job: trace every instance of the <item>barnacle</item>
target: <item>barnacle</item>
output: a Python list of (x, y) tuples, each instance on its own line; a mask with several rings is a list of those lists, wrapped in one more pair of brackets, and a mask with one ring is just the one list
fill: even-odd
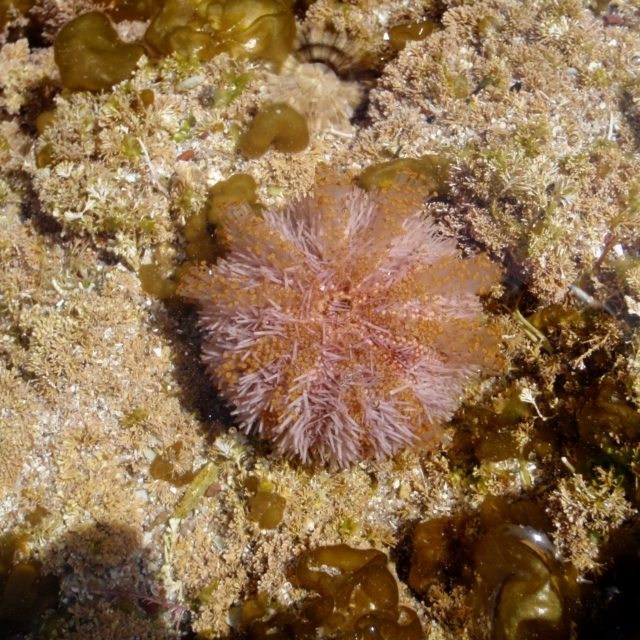
[(89, 12), (67, 23), (58, 34), (54, 44), (55, 60), (59, 68), (63, 85), (68, 89), (98, 91), (105, 90), (131, 77), (144, 50), (143, 46), (122, 42), (106, 16), (99, 12)]
[[(317, 133), (322, 133), (334, 131), (348, 135), (351, 131), (350, 121), (355, 109), (362, 99), (363, 92), (361, 86), (356, 82), (342, 77), (329, 60), (309, 56), (305, 57), (301, 55), (288, 57), (277, 73), (266, 73), (263, 93), (268, 102), (284, 102), (306, 117), (310, 128)], [(307, 52), (313, 51), (308, 48), (303, 50)]]
[(309, 134), (306, 120), (303, 116), (288, 105), (275, 103), (267, 106), (257, 114), (249, 130), (242, 134), (239, 141), (239, 145), (244, 154), (251, 158), (261, 157), (272, 145), (278, 151), (285, 153), (296, 153), (305, 149), (309, 143)]

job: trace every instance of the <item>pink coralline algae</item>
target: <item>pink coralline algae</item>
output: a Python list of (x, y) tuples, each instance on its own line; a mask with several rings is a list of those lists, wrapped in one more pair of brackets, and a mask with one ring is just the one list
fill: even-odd
[(337, 468), (371, 457), (382, 459), (408, 447), (433, 445), (443, 435), (442, 423), (451, 418), (469, 381), (494, 368), (499, 358), (496, 331), (484, 325), (479, 296), (498, 280), (500, 270), (482, 255), (467, 259), (459, 257), (454, 240), (442, 237), (431, 218), (421, 210), (426, 195), (420, 185), (408, 179), (382, 192), (367, 192), (323, 175), (312, 194), (288, 204), (283, 211), (268, 211), (260, 219), (247, 207), (231, 207), (222, 226), (229, 253), (215, 265), (203, 265), (190, 271), (182, 281), (179, 294), (199, 304), (200, 323), (205, 335), (202, 358), (223, 397), (233, 406), (241, 429), (270, 440), (281, 454), (298, 456), (305, 463), (315, 459)]

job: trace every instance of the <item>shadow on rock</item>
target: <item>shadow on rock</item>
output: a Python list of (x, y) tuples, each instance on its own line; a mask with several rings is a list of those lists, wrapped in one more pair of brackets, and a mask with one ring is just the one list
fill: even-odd
[(63, 534), (56, 542), (38, 553), (32, 550), (32, 536), (27, 526), (22, 533), (5, 535), (0, 540), (0, 638), (15, 640), (19, 638), (114, 639), (125, 640), (130, 638), (156, 640), (195, 637), (189, 628), (190, 613), (187, 607), (170, 602), (156, 577), (162, 560), (143, 547), (140, 532), (122, 523), (91, 522)]

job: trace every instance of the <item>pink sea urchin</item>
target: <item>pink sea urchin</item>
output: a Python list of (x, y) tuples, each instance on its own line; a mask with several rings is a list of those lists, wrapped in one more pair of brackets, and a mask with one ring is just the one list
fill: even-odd
[(203, 361), (225, 399), (234, 406), (242, 430), (270, 439), (281, 453), (299, 456), (304, 463), (314, 458), (339, 468), (368, 457), (385, 458), (406, 447), (437, 441), (443, 430), (439, 425), (450, 418), (458, 405), (465, 383), (495, 365), (498, 340), (482, 321), (478, 294), (495, 282), (500, 271), (484, 255), (462, 260), (453, 240), (442, 237), (421, 208), (425, 193), (410, 179), (386, 191), (370, 193), (324, 175), (313, 193), (279, 211), (266, 211), (262, 220), (242, 206), (228, 213), (224, 227), (230, 251), (216, 266), (203, 265), (186, 275), (178, 293), (199, 303), (200, 323), (204, 331)]

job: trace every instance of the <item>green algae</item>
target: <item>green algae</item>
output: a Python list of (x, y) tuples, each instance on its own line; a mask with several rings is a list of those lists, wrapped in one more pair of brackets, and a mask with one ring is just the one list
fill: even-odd
[(538, 309), (530, 316), (526, 319), (537, 329), (543, 331), (560, 327), (569, 327), (573, 329), (582, 331), (587, 328), (587, 319), (573, 308), (566, 308), (558, 304), (553, 304)]
[(203, 261), (212, 264), (221, 252), (221, 248), (214, 234), (211, 233), (206, 211), (205, 210), (188, 217), (185, 222), (184, 233), (185, 239), (187, 243), (185, 253), (188, 260), (194, 265), (198, 264)]
[(422, 20), (414, 22), (400, 24), (391, 28), (388, 33), (390, 45), (397, 50), (401, 50), (406, 46), (407, 42), (424, 40), (434, 33), (443, 28), (439, 23), (429, 20)]
[(206, 3), (206, 10), (214, 26), (218, 26), (217, 35), (222, 50), (227, 51), (236, 57), (245, 56), (251, 59), (261, 58), (277, 63), (282, 63), (291, 50), (295, 35), (295, 21), (292, 13), (286, 4), (277, 0), (227, 0), (220, 10), (221, 3), (214, 1)]
[[(231, 175), (227, 180), (220, 181), (213, 185), (209, 190), (204, 210), (207, 222), (213, 225), (218, 225), (221, 221), (225, 212), (229, 207), (236, 206), (246, 203), (257, 210), (257, 184), (254, 178), (250, 174), (242, 173)], [(187, 240), (192, 240), (188, 236)]]
[(568, 637), (570, 625), (567, 599), (578, 590), (574, 579), (546, 548), (551, 544), (548, 538), (533, 528), (516, 525), (506, 525), (490, 530), (481, 541), (476, 556), (476, 566), (482, 591), (486, 600), (490, 600), (490, 594), (498, 592), (497, 606), (494, 615), (492, 637), (496, 640), (521, 640), (530, 637), (530, 628), (544, 629), (544, 637), (550, 640), (562, 640)]
[(124, 43), (119, 37), (109, 20), (104, 14), (94, 11), (85, 14), (69, 22), (61, 29), (54, 43), (54, 53), (64, 87), (71, 90), (82, 90), (97, 91), (108, 90), (114, 85), (130, 78), (136, 69), (137, 63), (145, 49), (140, 45)]
[(165, 270), (164, 265), (154, 264), (148, 264), (146, 265), (141, 265), (138, 274), (143, 291), (148, 294), (156, 298), (163, 300), (169, 299), (175, 297), (178, 285)]
[(181, 520), (187, 517), (195, 508), (209, 487), (217, 480), (219, 470), (217, 461), (210, 461), (199, 469), (177, 506), (169, 518), (174, 519)]
[(249, 520), (257, 523), (260, 529), (276, 529), (283, 519), (287, 500), (275, 492), (259, 491), (256, 495), (251, 497), (248, 502), (249, 510)]
[(444, 517), (424, 522), (415, 527), (412, 538), (412, 544), (413, 550), (408, 581), (409, 586), (419, 594), (426, 595), (431, 587), (445, 579), (455, 561), (457, 551), (455, 537), (456, 528), (460, 526), (460, 519)]
[(167, 0), (162, 9), (153, 19), (145, 34), (145, 43), (159, 53), (166, 55), (170, 55), (173, 51), (169, 38), (173, 31), (185, 27), (194, 17), (196, 13), (196, 5), (189, 0)]
[(249, 158), (257, 158), (265, 154), (272, 145), (275, 150), (284, 153), (297, 153), (306, 149), (309, 144), (309, 132), (306, 120), (301, 114), (291, 107), (283, 103), (276, 103), (263, 108), (256, 116), (249, 130), (242, 134), (239, 141), (240, 150)]
[[(550, 519), (540, 506), (528, 500), (520, 500), (511, 504), (498, 496), (486, 495), (477, 516), (461, 515), (436, 518), (416, 525), (411, 537), (413, 550), (408, 585), (428, 600), (431, 588), (444, 582), (468, 586), (468, 604), (476, 613), (473, 631), (482, 629), (482, 615), (489, 624), (488, 636), (495, 640), (521, 640), (532, 637), (542, 637), (563, 640), (569, 637), (570, 619), (579, 594), (575, 568), (560, 559), (548, 536), (553, 529)], [(476, 538), (478, 529), (481, 533), (479, 543)]]
[(385, 640), (399, 638), (406, 640), (422, 640), (424, 635), (420, 622), (414, 611), (399, 604), (399, 591), (397, 581), (389, 569), (387, 555), (374, 549), (356, 549), (343, 544), (312, 549), (299, 557), (296, 564), (296, 577), (299, 586), (313, 593), (304, 603), (299, 613), (280, 611), (268, 618), (269, 602), (263, 594), (244, 603), (242, 610), (242, 620), (251, 639), (260, 640), (275, 637), (309, 640), (318, 637), (318, 633), (332, 637), (354, 640)]
[(121, 420), (121, 424), (126, 427), (129, 428), (137, 424), (144, 422), (149, 416), (149, 412), (143, 407), (136, 407), (129, 413), (124, 416)]
[(98, 0), (98, 4), (103, 10), (110, 17), (117, 23), (124, 21), (145, 21), (153, 17), (160, 9), (163, 3), (157, 0)]
[(251, 73), (245, 73), (237, 74), (231, 71), (228, 75), (229, 87), (217, 87), (211, 94), (210, 100), (208, 100), (209, 105), (214, 108), (221, 109), (225, 108), (242, 94), (246, 86), (254, 77)]
[(0, 634), (4, 637), (27, 632), (41, 623), (43, 614), (58, 605), (59, 579), (43, 574), (43, 563), (32, 557), (26, 537), (18, 535), (5, 535), (0, 540)]
[(385, 189), (395, 184), (401, 175), (413, 177), (423, 182), (428, 189), (437, 195), (446, 195), (449, 191), (450, 163), (445, 157), (433, 154), (426, 154), (419, 159), (407, 158), (401, 158), (370, 165), (362, 173), (359, 179), (364, 189), (369, 190), (374, 188)]
[(165, 449), (163, 453), (156, 456), (150, 466), (149, 473), (154, 480), (161, 480), (169, 483), (174, 487), (179, 488), (191, 483), (194, 479), (195, 475), (191, 468), (180, 473), (176, 466), (175, 460), (179, 457), (184, 445), (184, 441), (178, 441)]
[(44, 111), (37, 117), (36, 122), (36, 127), (38, 134), (42, 135), (47, 128), (53, 124), (55, 117), (55, 113), (52, 111)]
[(150, 295), (160, 299), (166, 299), (174, 297), (177, 289), (178, 284), (174, 277), (176, 266), (175, 268), (176, 250), (170, 243), (162, 243), (154, 247), (152, 254), (152, 260), (150, 263), (141, 265), (138, 271), (138, 275), (143, 290)]
[[(190, 269), (203, 262), (214, 263), (224, 252), (225, 243), (224, 234), (224, 227), (220, 224), (226, 211), (245, 203), (258, 213), (262, 207), (257, 201), (257, 184), (250, 174), (234, 174), (229, 179), (215, 183), (209, 190), (207, 199), (200, 211), (189, 216), (185, 220), (183, 232), (186, 243), (184, 247), (184, 259), (179, 259), (177, 247), (167, 242), (155, 245), (150, 253), (150, 261), (140, 266), (138, 273), (143, 290), (153, 297), (175, 303), (178, 299), (176, 295), (180, 280)], [(151, 232), (152, 228), (146, 231), (144, 224), (153, 225), (154, 220), (144, 220), (140, 223), (142, 231)], [(190, 200), (186, 189), (182, 197)], [(189, 201), (184, 208), (190, 208)]]
[(155, 94), (153, 90), (149, 89), (143, 89), (140, 93), (140, 99), (145, 107), (150, 107), (154, 104), (155, 100)]
[(141, 157), (143, 152), (142, 147), (137, 137), (132, 134), (128, 133), (123, 136), (121, 147), (121, 152), (123, 156), (131, 160), (134, 160)]
[(283, 519), (286, 506), (286, 499), (276, 492), (274, 484), (269, 478), (265, 478), (261, 479), (253, 474), (244, 479), (244, 487), (252, 495), (248, 501), (249, 510), (248, 515), (249, 520), (258, 524), (259, 528), (265, 530), (276, 529)]
[(177, 132), (173, 135), (173, 139), (176, 143), (180, 143), (190, 139), (193, 137), (193, 128), (195, 124), (195, 119), (193, 115), (189, 115), (180, 126)]
[(588, 400), (577, 416), (578, 427), (581, 439), (587, 445), (594, 445), (605, 450), (615, 450), (622, 443), (640, 443), (640, 413), (627, 401), (628, 391), (623, 385), (605, 377), (598, 386), (596, 397)]
[(38, 150), (36, 154), (36, 166), (41, 169), (50, 166), (55, 160), (55, 146), (51, 143), (47, 143)]
[(145, 39), (148, 45), (163, 55), (174, 53), (184, 57), (206, 61), (221, 53), (228, 53), (237, 58), (264, 59), (280, 64), (291, 50), (295, 34), (295, 23), (293, 15), (287, 5), (276, 0), (229, 0), (225, 2), (203, 0), (198, 3), (188, 0), (168, 0), (152, 21), (145, 35)]

